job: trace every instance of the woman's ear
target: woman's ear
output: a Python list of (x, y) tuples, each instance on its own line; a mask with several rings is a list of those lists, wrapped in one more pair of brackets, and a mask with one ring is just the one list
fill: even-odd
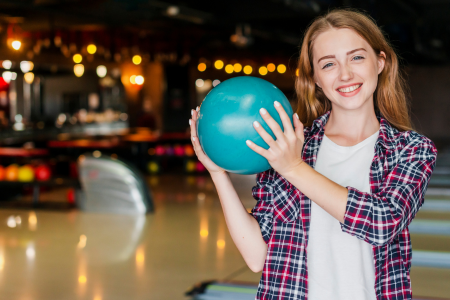
[(383, 70), (385, 65), (386, 55), (383, 51), (380, 51), (380, 53), (377, 59), (378, 67), (378, 74), (380, 74)]
[(321, 88), (315, 75), (314, 74), (313, 79), (316, 85), (320, 88)]

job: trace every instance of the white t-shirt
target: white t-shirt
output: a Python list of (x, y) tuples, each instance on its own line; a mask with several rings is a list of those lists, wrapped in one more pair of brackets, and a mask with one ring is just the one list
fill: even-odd
[[(340, 222), (311, 200), (311, 219), (307, 249), (308, 285), (308, 300), (376, 300), (375, 283), (375, 270), (373, 250), (370, 244), (341, 231)], [(349, 147), (339, 146), (324, 135), (318, 153), (315, 170), (340, 185), (353, 187), (363, 192), (370, 192), (369, 177), (370, 167), (375, 153), (374, 148), (379, 132), (379, 131), (356, 145)]]

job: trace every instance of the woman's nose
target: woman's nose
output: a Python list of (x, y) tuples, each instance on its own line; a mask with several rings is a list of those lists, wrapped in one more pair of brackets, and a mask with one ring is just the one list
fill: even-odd
[(353, 78), (353, 73), (351, 67), (347, 65), (345, 65), (341, 67), (340, 78), (340, 80), (345, 81), (349, 80)]

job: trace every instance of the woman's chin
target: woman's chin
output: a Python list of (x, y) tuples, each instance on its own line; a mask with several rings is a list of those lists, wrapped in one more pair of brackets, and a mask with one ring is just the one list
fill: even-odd
[(369, 99), (365, 101), (360, 100), (363, 98), (359, 97), (350, 97), (346, 98), (342, 97), (341, 98), (331, 101), (333, 106), (339, 106), (341, 109), (346, 110), (353, 110), (362, 109), (365, 105), (369, 105)]

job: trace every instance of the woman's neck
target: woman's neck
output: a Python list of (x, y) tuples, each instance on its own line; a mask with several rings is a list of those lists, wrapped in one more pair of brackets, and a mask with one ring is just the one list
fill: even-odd
[(378, 131), (380, 126), (372, 105), (372, 109), (358, 110), (360, 109), (354, 110), (332, 109), (327, 123), (324, 128), (326, 136), (338, 145), (349, 147), (357, 144), (371, 136)]

